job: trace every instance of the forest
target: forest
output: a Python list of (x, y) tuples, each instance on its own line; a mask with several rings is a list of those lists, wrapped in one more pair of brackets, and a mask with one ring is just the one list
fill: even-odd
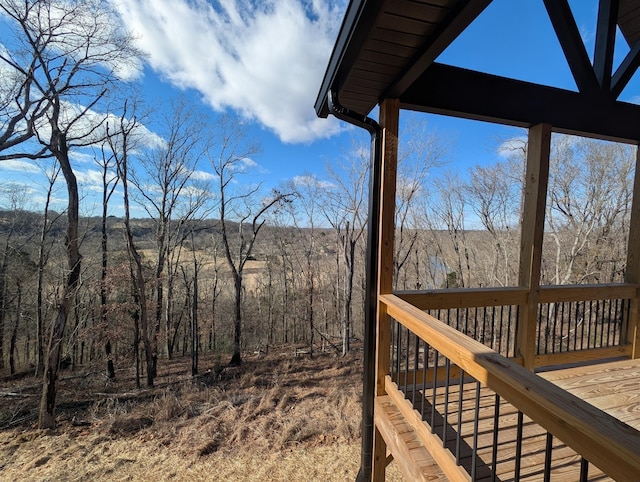
[[(44, 2), (3, 0), (0, 9), (14, 26), (15, 43), (0, 52), (0, 71), (8, 73), (0, 86), (0, 162), (34, 160), (48, 180), (42, 208), (32, 206), (33, 193), (22, 185), (2, 182), (0, 201), (0, 373), (31, 372), (44, 380), (39, 425), (43, 429), (55, 425), (56, 382), (60, 368), (100, 364), (108, 378), (115, 378), (119, 368), (135, 366), (135, 385), (152, 387), (165, 362), (179, 355), (190, 355), (192, 376), (200, 373), (199, 358), (204, 353), (217, 355), (221, 366), (240, 366), (246, 353), (261, 353), (286, 346), (296, 353), (311, 358), (322, 350), (345, 356), (363, 333), (369, 154), (366, 144), (357, 139), (327, 164), (325, 178), (306, 174), (265, 193), (251, 162), (262, 151), (239, 120), (228, 114), (213, 120), (185, 100), (175, 100), (166, 112), (159, 113), (138, 102), (134, 86), (128, 85), (122, 71), (145, 55), (133, 47), (131, 35), (114, 27), (113, 13), (104, 2)], [(394, 282), (397, 290), (506, 286), (517, 284), (522, 188), (527, 147), (525, 138), (505, 140), (493, 165), (476, 165), (458, 173), (448, 168), (449, 143), (416, 114), (401, 132), (397, 188)], [(636, 159), (634, 147), (554, 134), (546, 214), (542, 284), (618, 283), (624, 279), (626, 247)], [(89, 215), (73, 164), (78, 154), (88, 156), (101, 173), (99, 215)], [(62, 185), (65, 210), (53, 209)], [(160, 128), (152, 134), (145, 125), (152, 117)]]

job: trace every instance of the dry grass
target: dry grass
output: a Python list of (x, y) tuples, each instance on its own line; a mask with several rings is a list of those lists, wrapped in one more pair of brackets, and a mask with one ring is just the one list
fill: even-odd
[[(39, 383), (31, 377), (0, 383), (0, 480), (210, 480), (233, 481), (271, 480), (340, 481), (355, 480), (359, 465), (361, 361), (356, 353), (343, 358), (322, 354), (312, 360), (282, 352), (248, 359), (241, 368), (227, 368), (220, 377), (215, 375), (215, 359), (203, 360), (202, 367), (211, 370), (197, 378), (187, 377), (189, 361), (184, 359), (162, 364), (157, 389), (132, 391), (133, 382), (125, 371), (118, 372), (118, 381), (114, 383), (91, 371), (63, 376), (60, 385), (58, 428), (54, 431), (40, 432), (34, 428)], [(388, 470), (388, 480), (401, 480), (393, 464)]]

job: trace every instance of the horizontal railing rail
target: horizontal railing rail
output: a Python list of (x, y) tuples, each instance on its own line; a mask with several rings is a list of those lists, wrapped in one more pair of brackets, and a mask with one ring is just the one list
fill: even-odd
[[(440, 444), (449, 455), (441, 453), (434, 456), (444, 471), (448, 466), (452, 476), (459, 477), (454, 471), (461, 466), (473, 477), (495, 469), (498, 445), (505, 445), (496, 439), (490, 448), (478, 446), (479, 429), (488, 426), (480, 420), (494, 416), (494, 438), (500, 436), (500, 411), (504, 401), (518, 411), (509, 418), (516, 421), (513, 431), (516, 448), (514, 462), (519, 465), (518, 445), (521, 441), (523, 424), (535, 424), (543, 429), (541, 447), (545, 454), (544, 475), (551, 470), (553, 457), (572, 458), (566, 451), (582, 456), (581, 472), (588, 470), (587, 460), (615, 480), (633, 480), (640, 471), (640, 432), (511, 361), (488, 347), (445, 324), (398, 296), (381, 294), (380, 299), (386, 306), (386, 311), (396, 324), (392, 331), (390, 376), (387, 380), (387, 391), (428, 448)], [(492, 454), (487, 458), (477, 459), (480, 450)], [(520, 473), (521, 468), (513, 467), (514, 473)], [(490, 390), (493, 394), (486, 397), (485, 390)], [(438, 431), (438, 442), (433, 442)]]
[[(590, 359), (597, 359), (631, 355), (631, 345), (627, 337), (632, 299), (636, 296), (638, 284), (605, 284), (596, 285), (541, 286), (538, 290), (538, 308), (536, 330), (535, 366), (544, 366)], [(520, 310), (528, 301), (528, 290), (517, 287), (500, 288), (464, 288), (441, 290), (409, 291), (399, 291), (394, 294), (412, 305), (508, 358), (518, 358), (516, 343), (520, 317)]]
[(520, 288), (479, 288), (477, 289), (456, 289), (443, 291), (439, 290), (415, 292), (399, 292), (395, 294), (411, 304), (423, 310), (428, 314), (503, 355), (512, 358), (516, 357), (516, 342), (520, 311), (519, 307), (526, 301), (527, 291)]
[[(619, 347), (628, 344), (627, 335), (631, 301), (636, 296), (637, 286), (632, 284), (545, 286), (540, 288), (536, 340), (536, 352), (537, 356)], [(616, 353), (600, 350), (603, 355)]]

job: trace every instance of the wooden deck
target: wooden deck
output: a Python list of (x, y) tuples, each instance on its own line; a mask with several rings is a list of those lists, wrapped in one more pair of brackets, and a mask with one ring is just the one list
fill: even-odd
[[(387, 396), (378, 398), (376, 419), (387, 444), (395, 453), (402, 453), (403, 463), (415, 464), (417, 472), (410, 474), (410, 480), (446, 480), (433, 459), (439, 456), (430, 452), (421, 441), (447, 447), (451, 454), (460, 453), (459, 462), (453, 456), (444, 463), (454, 463), (470, 473), (475, 470), (475, 480), (492, 480), (492, 467), (496, 466), (496, 480), (504, 481), (513, 480), (517, 462), (520, 462), (520, 481), (544, 481), (546, 447), (551, 444), (550, 480), (567, 481), (580, 481), (581, 457), (557, 438), (548, 439), (546, 431), (524, 415), (522, 422), (522, 440), (521, 455), (517, 458), (518, 411), (504, 400), (498, 400), (493, 392), (482, 387), (477, 393), (475, 382), (466, 382), (460, 387), (457, 381), (449, 386), (448, 403), (445, 409), (445, 387), (416, 387), (415, 396), (411, 386), (405, 388), (406, 400)], [(543, 372), (541, 376), (640, 431), (640, 360), (624, 360)], [(425, 414), (422, 433), (417, 435), (406, 421), (412, 405), (415, 416), (420, 417), (417, 411)], [(591, 464), (588, 474), (588, 481), (612, 480)], [(476, 399), (479, 407), (478, 434), (477, 442), (472, 439), (475, 427)], [(472, 456), (474, 443), (478, 456), (474, 469), (472, 465)], [(493, 435), (496, 422), (498, 427), (497, 437)], [(431, 405), (436, 408), (432, 416)]]
[(594, 406), (640, 431), (640, 359), (632, 360), (624, 360), (576, 367), (539, 373), (543, 377)]

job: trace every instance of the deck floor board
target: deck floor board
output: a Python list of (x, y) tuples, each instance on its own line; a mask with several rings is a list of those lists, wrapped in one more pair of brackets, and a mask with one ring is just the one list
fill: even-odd
[[(439, 384), (434, 392), (433, 386), (409, 385), (401, 388), (409, 401), (418, 412), (424, 411), (423, 419), (429, 430), (444, 440), (443, 444), (454, 454), (458, 453), (461, 465), (470, 471), (473, 452), (477, 453), (477, 480), (489, 480), (495, 460), (496, 480), (503, 481), (513, 480), (516, 462), (517, 410), (505, 400), (501, 400), (496, 414), (495, 395), (489, 389), (481, 388), (478, 400), (478, 440), (473, 439), (476, 398), (476, 382), (465, 382), (462, 387), (456, 382), (448, 386), (448, 408), (445, 409), (445, 387)], [(607, 363), (541, 372), (539, 375), (640, 431), (640, 360), (624, 360)], [(547, 440), (547, 432), (524, 415), (520, 481), (544, 481), (545, 451)], [(581, 457), (557, 438), (552, 438), (551, 480), (579, 481)], [(588, 481), (605, 481), (612, 480), (591, 463), (588, 475)], [(499, 429), (497, 440), (494, 441), (494, 425), (496, 417)], [(406, 425), (399, 421), (399, 430), (406, 431)], [(432, 405), (436, 412), (430, 413)]]

